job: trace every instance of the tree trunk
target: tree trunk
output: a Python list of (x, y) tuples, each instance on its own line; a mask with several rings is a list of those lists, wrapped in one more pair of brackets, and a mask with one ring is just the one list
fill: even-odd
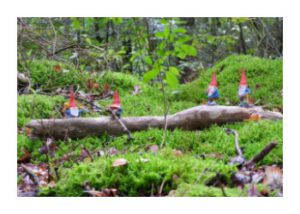
[(239, 28), (239, 36), (241, 51), (243, 54), (247, 54), (247, 51), (245, 42), (244, 38), (243, 29), (242, 23), (240, 23), (238, 24)]
[[(245, 108), (234, 106), (198, 106), (200, 107), (195, 107), (179, 112), (173, 115), (169, 115), (167, 119), (168, 129), (172, 130), (178, 128), (185, 130), (196, 130), (206, 128), (213, 124), (218, 124), (218, 125), (243, 121), (249, 118), (252, 114), (256, 114), (260, 115), (262, 119), (268, 119), (279, 120), (283, 118), (282, 114), (278, 112), (264, 111), (261, 107)], [(126, 134), (126, 130), (115, 120), (111, 119), (111, 117), (101, 117), (97, 118), (85, 118), (63, 119), (47, 119), (33, 120), (26, 126), (32, 129), (32, 136), (41, 137), (52, 137), (56, 139), (65, 139), (66, 137), (73, 138), (82, 138), (88, 136), (100, 136), (104, 134), (115, 135), (119, 135)], [(142, 117), (131, 117), (121, 118), (122, 121), (131, 132), (136, 131), (146, 130), (150, 128), (157, 128), (164, 129), (164, 116), (144, 116)]]
[(100, 18), (96, 17), (93, 18), (94, 29), (96, 36), (97, 37), (95, 37), (98, 42), (101, 43), (102, 43), (103, 39), (100, 34), (100, 29), (99, 24)]

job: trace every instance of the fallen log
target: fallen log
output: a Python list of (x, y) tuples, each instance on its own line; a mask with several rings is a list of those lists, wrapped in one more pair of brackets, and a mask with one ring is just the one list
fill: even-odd
[[(204, 106), (199, 106), (188, 109), (167, 117), (167, 129), (174, 130), (172, 129), (179, 128), (185, 130), (197, 130), (206, 128), (213, 124), (217, 124), (220, 125), (228, 123), (240, 122), (250, 118), (251, 115), (255, 114), (259, 115), (261, 119), (281, 120), (284, 116), (278, 112), (265, 111), (261, 107), (245, 108), (234, 106), (210, 106), (202, 105)], [(32, 135), (35, 137), (52, 137), (56, 139), (65, 139), (66, 137), (73, 138), (82, 138), (88, 136), (100, 136), (104, 134), (115, 135), (121, 135), (127, 133), (117, 120), (113, 119), (110, 117), (101, 117), (97, 118), (81, 118), (59, 119), (45, 119), (33, 120), (26, 126), (32, 130)], [(130, 132), (137, 131), (146, 130), (150, 128), (157, 128), (164, 129), (164, 116), (144, 116), (142, 117), (125, 117), (121, 119)]]

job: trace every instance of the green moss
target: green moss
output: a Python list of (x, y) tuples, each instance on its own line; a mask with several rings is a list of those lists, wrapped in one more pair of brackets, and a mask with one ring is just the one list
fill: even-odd
[[(99, 149), (107, 150), (110, 147), (116, 147), (120, 155), (111, 157), (107, 156), (96, 158), (95, 163), (82, 163), (77, 166), (73, 164), (71, 170), (61, 169), (64, 179), (58, 182), (58, 186), (54, 189), (44, 189), (42, 195), (52, 194), (62, 196), (84, 196), (82, 184), (86, 181), (90, 182), (93, 187), (99, 190), (106, 188), (117, 188), (123, 196), (133, 196), (150, 195), (151, 191), (157, 193), (159, 186), (165, 178), (166, 185), (163, 193), (167, 195), (170, 190), (178, 189), (175, 193), (179, 196), (222, 196), (221, 188), (206, 187), (205, 184), (218, 173), (225, 175), (225, 180), (228, 185), (225, 189), (227, 196), (245, 196), (248, 191), (242, 191), (235, 188), (230, 188), (231, 184), (230, 174), (235, 168), (229, 166), (228, 163), (231, 158), (235, 156), (234, 141), (234, 136), (225, 134), (224, 127), (213, 126), (213, 127), (199, 132), (183, 131), (182, 130), (168, 131), (167, 135), (165, 148), (159, 149), (157, 154), (146, 153), (146, 149), (149, 145), (160, 144), (162, 136), (162, 130), (152, 130), (133, 133), (134, 141), (126, 144), (126, 136), (111, 138), (86, 138), (79, 141), (60, 142), (60, 150), (59, 157), (69, 150), (76, 151), (80, 155), (80, 146), (75, 149), (70, 148), (75, 145), (84, 145), (92, 151)], [(266, 145), (273, 140), (279, 143), (278, 147), (265, 157), (258, 165), (269, 164), (282, 164), (282, 121), (261, 121), (228, 125), (226, 127), (236, 129), (240, 135), (240, 144), (247, 159), (251, 158), (255, 155)], [(111, 165), (113, 161), (118, 158), (124, 158), (128, 160), (129, 164), (126, 170), (115, 170)], [(177, 157), (173, 155), (172, 149), (180, 149), (185, 155)], [(196, 182), (197, 178), (205, 169), (209, 170)], [(141, 158), (149, 159), (148, 163), (138, 162)], [(172, 177), (175, 173), (178, 178), (175, 182)], [(224, 157), (209, 156), (213, 154), (219, 154)], [(206, 157), (204, 160), (202, 154)]]
[(243, 55), (234, 55), (228, 57), (211, 68), (201, 73), (198, 79), (188, 84), (182, 85), (180, 92), (175, 98), (182, 100), (186, 100), (196, 102), (201, 102), (207, 100), (206, 93), (207, 88), (211, 79), (211, 74), (214, 70), (217, 73), (218, 85), (220, 95), (219, 104), (234, 105), (239, 102), (237, 95), (240, 77), (240, 69), (245, 67), (248, 84), (252, 91), (251, 95), (255, 100), (257, 105), (264, 105), (270, 108), (274, 107), (278, 107), (282, 108), (283, 103), (281, 94), (282, 90), (282, 82), (283, 76), (282, 71), (283, 67), (282, 63), (282, 59), (273, 60)]
[[(133, 95), (127, 92), (120, 93), (120, 95), (123, 111), (123, 116), (137, 116), (160, 115), (164, 115), (164, 107), (162, 93), (156, 89), (152, 89), (148, 91), (143, 91), (137, 95)], [(186, 101), (175, 101), (170, 104), (169, 114), (173, 114), (188, 108), (194, 107), (196, 105), (192, 102)], [(99, 102), (101, 106), (108, 106), (113, 102), (111, 98), (108, 100), (104, 100)]]
[(123, 92), (131, 93), (133, 90), (135, 85), (139, 85), (140, 86), (142, 91), (146, 91), (150, 89), (151, 91), (151, 87), (141, 81), (135, 76), (130, 74), (114, 72), (106, 72), (99, 75), (95, 75), (91, 76), (94, 80), (102, 86), (106, 83), (108, 83), (113, 90), (118, 89), (118, 91), (122, 93)]
[(17, 110), (18, 122), (18, 126), (21, 127), (25, 125), (30, 119), (51, 118), (56, 118), (60, 117), (60, 109), (63, 105), (63, 104), (66, 100), (64, 97), (60, 96), (54, 96), (52, 97), (44, 95), (20, 95), (22, 96), (18, 96), (18, 106)]
[(25, 149), (30, 153), (31, 157), (31, 162), (34, 163), (38, 163), (46, 161), (46, 156), (40, 153), (39, 150), (42, 147), (43, 143), (42, 141), (37, 139), (35, 140), (31, 139), (26, 136), (19, 134), (17, 136), (17, 154), (18, 158), (22, 157), (24, 154), (24, 149)]
[[(271, 142), (277, 142), (278, 146), (259, 163), (259, 165), (268, 164), (282, 164), (282, 157), (283, 153), (282, 148), (283, 144), (282, 127), (282, 121), (260, 121), (258, 122), (248, 122), (228, 125), (220, 126), (213, 126), (207, 129), (200, 131), (186, 131), (180, 130), (168, 131), (166, 137), (166, 142), (165, 146), (175, 149), (178, 149), (184, 152), (189, 152), (197, 156), (205, 156), (212, 159), (220, 158), (226, 162), (230, 161), (236, 154), (234, 143), (234, 135), (227, 135), (224, 129), (227, 128), (231, 128), (237, 130), (239, 134), (239, 143), (244, 152), (244, 154), (247, 159), (251, 159), (255, 155), (268, 144)], [(155, 144), (160, 145), (162, 140), (163, 130), (153, 129), (152, 130), (137, 132), (133, 133), (134, 141), (129, 146), (136, 149), (136, 150), (145, 148), (149, 145)], [(124, 136), (113, 139), (108, 145), (113, 146), (120, 150), (124, 148), (124, 143), (126, 142), (127, 136)]]
[[(82, 71), (76, 70), (73, 66), (55, 61), (43, 60), (34, 60), (28, 63), (28, 65), (32, 81), (32, 84), (36, 84), (44, 90), (54, 90), (58, 88), (67, 87), (71, 85), (79, 85), (81, 90), (87, 91), (86, 83), (88, 79), (92, 79), (99, 84), (101, 89), (105, 83), (109, 84), (113, 90), (117, 89), (122, 92), (124, 91), (128, 92), (133, 91), (134, 85), (140, 85), (143, 90), (148, 90), (150, 87), (141, 81), (136, 77), (130, 74), (121, 73), (115, 72), (111, 72), (93, 73), (86, 71)], [(57, 66), (58, 64), (62, 69), (58, 72), (54, 71), (54, 66)]]
[[(163, 130), (155, 129), (132, 133), (134, 140), (128, 143), (126, 135), (115, 137), (110, 136), (94, 137), (88, 137), (78, 140), (56, 141), (57, 149), (54, 155), (50, 160), (51, 164), (60, 159), (66, 154), (73, 152), (75, 156), (63, 164), (58, 164), (60, 177), (55, 188), (41, 188), (41, 196), (85, 196), (83, 185), (86, 181), (90, 183), (92, 187), (98, 190), (106, 188), (117, 188), (121, 196), (148, 196), (152, 194), (157, 194), (161, 183), (165, 180), (163, 195), (167, 195), (172, 190), (176, 190), (176, 196), (223, 196), (221, 188), (205, 186), (207, 182), (218, 173), (224, 175), (228, 185), (224, 188), (227, 196), (247, 196), (247, 190), (240, 190), (236, 188), (231, 188), (230, 174), (237, 169), (228, 166), (228, 162), (235, 156), (234, 136), (225, 134), (224, 128), (229, 128), (237, 130), (239, 134), (239, 141), (246, 158), (250, 159), (269, 143), (274, 141), (278, 142), (278, 146), (257, 165), (282, 164), (282, 148), (283, 142), (282, 131), (283, 125), (282, 121), (264, 121), (255, 122), (244, 122), (220, 126), (216, 125), (201, 131), (185, 131), (178, 129), (166, 132), (166, 138), (164, 146), (158, 150), (157, 154), (148, 153), (147, 148), (152, 144), (161, 145)], [(221, 95), (220, 104), (237, 104), (237, 90), (239, 82), (239, 69), (243, 67), (247, 70), (247, 77), (253, 96), (259, 104), (269, 107), (282, 107), (281, 91), (282, 87), (282, 60), (270, 60), (247, 56), (231, 56), (206, 71), (202, 72), (198, 80), (181, 86), (178, 92), (167, 91), (170, 103), (169, 115), (197, 105), (203, 100), (207, 100), (205, 94), (213, 69), (217, 70), (219, 89)], [(71, 84), (79, 84), (82, 91), (87, 91), (85, 84), (88, 78), (92, 78), (101, 86), (108, 82), (113, 90), (118, 89), (124, 111), (123, 116), (163, 115), (163, 95), (158, 85), (149, 86), (133, 76), (121, 73), (109, 72), (95, 75), (91, 73), (76, 71), (66, 65), (60, 65), (64, 69), (69, 69), (69, 72), (55, 73), (52, 67), (58, 63), (49, 61), (32, 61), (31, 70), (34, 83), (42, 84), (43, 89), (48, 89), (67, 86)], [(22, 127), (31, 119), (60, 117), (60, 109), (67, 100), (62, 96), (26, 95), (18, 96), (18, 126)], [(18, 133), (18, 158), (23, 155), (23, 148), (30, 152), (32, 157), (31, 162), (35, 163), (46, 162), (46, 157), (38, 151), (44, 143), (39, 140), (33, 140)], [(78, 164), (76, 160), (80, 158), (83, 145), (91, 151), (106, 150), (112, 147), (118, 148), (118, 156), (111, 156), (95, 157), (95, 162), (89, 162), (88, 158)], [(112, 162), (118, 158), (124, 158), (130, 162), (126, 168), (112, 168)], [(141, 94), (132, 95), (134, 85), (141, 85)], [(184, 155), (179, 157), (173, 156), (172, 149), (181, 150)], [(98, 102), (102, 106), (106, 106), (112, 103), (112, 98)], [(142, 158), (149, 159), (147, 163), (138, 161)], [(197, 179), (204, 170), (208, 170), (204, 175)], [(98, 114), (87, 114), (86, 116), (98, 116)]]
[[(223, 129), (230, 128), (237, 130), (239, 134), (239, 143), (244, 152), (245, 158), (250, 159), (268, 144), (275, 141), (279, 145), (257, 165), (272, 164), (282, 164), (283, 158), (283, 153), (282, 148), (283, 144), (282, 131), (282, 121), (261, 121), (259, 122), (252, 122), (228, 125), (224, 126), (214, 126), (202, 131), (185, 131), (177, 129), (166, 133), (166, 143), (163, 145), (168, 148), (181, 150), (182, 152), (187, 153), (192, 157), (205, 157), (205, 159), (220, 160), (228, 163), (236, 154), (233, 135), (227, 135)], [(58, 148), (53, 159), (59, 159), (64, 155), (72, 151), (76, 154), (75, 159), (80, 157), (80, 153), (83, 145), (91, 151), (106, 150), (111, 147), (115, 147), (120, 153), (143, 152), (151, 145), (160, 145), (162, 141), (163, 130), (151, 129), (151, 130), (132, 133), (134, 140), (128, 143), (126, 135), (115, 137), (104, 136), (100, 137), (88, 137), (78, 140), (56, 141)], [(74, 159), (70, 159), (66, 166), (72, 167)], [(34, 151), (38, 154), (39, 147), (34, 147), (29, 150)], [(33, 161), (40, 161), (38, 156), (34, 156)], [(29, 145), (35, 145), (29, 142)], [(28, 138), (23, 136), (26, 140)]]
[[(64, 87), (72, 85), (79, 85), (83, 87), (88, 76), (87, 72), (75, 70), (72, 66), (55, 61), (41, 60), (34, 60), (30, 62), (29, 61), (28, 65), (30, 72), (30, 76), (32, 80), (32, 84), (36, 84), (44, 90), (54, 90), (57, 88)], [(58, 72), (54, 71), (54, 66), (58, 65), (61, 67), (61, 71)]]
[[(182, 183), (175, 192), (175, 196), (188, 197), (223, 197), (224, 195), (221, 189), (222, 188), (213, 187), (209, 187), (204, 185), (198, 184), (192, 184)], [(229, 188), (225, 187), (224, 190), (226, 196), (231, 197), (245, 196), (247, 195), (247, 191), (236, 188)]]
[[(216, 163), (211, 160), (205, 161), (185, 155), (178, 157), (174, 155), (170, 149), (164, 149), (155, 155), (148, 153), (138, 154), (140, 153), (133, 153), (123, 154), (116, 157), (106, 157), (98, 158), (94, 163), (81, 163), (65, 173), (62, 179), (58, 181), (54, 190), (42, 189), (41, 195), (54, 194), (58, 196), (84, 196), (83, 185), (86, 181), (94, 188), (100, 190), (108, 187), (113, 188), (117, 188), (120, 194), (124, 196), (149, 196), (158, 193), (160, 185), (164, 181), (163, 195), (166, 195), (172, 189), (176, 188), (178, 183), (185, 182), (191, 183), (196, 181), (199, 176), (204, 169), (209, 167), (211, 169), (197, 181), (203, 183), (217, 174), (218, 172), (229, 178), (231, 173), (235, 170), (235, 167), (230, 167), (221, 162)], [(128, 165), (124, 167), (112, 167), (112, 162), (118, 158), (124, 158), (128, 161)], [(148, 159), (148, 162), (141, 161), (141, 158)]]

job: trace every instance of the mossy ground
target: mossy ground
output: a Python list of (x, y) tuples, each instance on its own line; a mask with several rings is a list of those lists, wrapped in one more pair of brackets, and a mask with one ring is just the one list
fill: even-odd
[(215, 71), (217, 75), (218, 87), (220, 95), (219, 104), (230, 105), (235, 105), (239, 103), (237, 93), (240, 77), (240, 71), (243, 67), (246, 70), (247, 80), (249, 86), (251, 90), (251, 97), (254, 98), (256, 105), (263, 105), (268, 108), (278, 108), (282, 109), (283, 102), (282, 95), (282, 83), (283, 76), (282, 72), (283, 66), (282, 59), (270, 60), (272, 59), (265, 59), (244, 55), (234, 55), (229, 57), (207, 70), (199, 74), (199, 78), (192, 82), (184, 85), (180, 88), (180, 92), (176, 97), (180, 100), (186, 100), (200, 103), (206, 99), (206, 91), (207, 87), (210, 82), (212, 72)]
[[(270, 142), (275, 141), (279, 144), (259, 165), (282, 164), (282, 150), (283, 140), (282, 133), (283, 125), (282, 121), (253, 121), (212, 127), (199, 131), (185, 131), (181, 130), (167, 131), (164, 145), (154, 154), (147, 149), (150, 145), (161, 145), (163, 130), (154, 129), (133, 133), (134, 140), (128, 143), (125, 135), (120, 137), (104, 136), (99, 138), (93, 137), (88, 137), (78, 140), (56, 141), (57, 149), (54, 155), (50, 160), (52, 169), (57, 166), (60, 177), (54, 188), (44, 188), (40, 190), (40, 195), (71, 196), (85, 196), (83, 184), (87, 182), (94, 188), (98, 190), (106, 188), (117, 188), (121, 196), (144, 196), (157, 195), (162, 182), (164, 182), (163, 195), (167, 195), (172, 190), (176, 190), (176, 196), (222, 196), (222, 191), (217, 187), (206, 186), (207, 182), (217, 174), (222, 174), (226, 180), (227, 184), (225, 191), (228, 196), (247, 196), (247, 191), (238, 189), (231, 184), (230, 175), (237, 168), (227, 165), (231, 158), (235, 156), (234, 141), (234, 136), (225, 134), (224, 128), (229, 128), (237, 130), (240, 136), (239, 141), (247, 159), (252, 157)], [(219, 89), (221, 95), (220, 104), (238, 104), (236, 94), (239, 78), (238, 72), (241, 67), (246, 69), (249, 84), (258, 103), (270, 107), (282, 107), (282, 60), (268, 60), (245, 56), (231, 56), (200, 75), (199, 80), (180, 86), (175, 96), (172, 91), (167, 91), (171, 101), (169, 113), (174, 113), (198, 105), (205, 97), (205, 91), (210, 80), (211, 71), (216, 70), (218, 75)], [(86, 79), (93, 78), (101, 86), (108, 82), (113, 89), (119, 89), (125, 116), (163, 115), (163, 97), (159, 88), (149, 86), (133, 76), (120, 73), (113, 73), (109, 72), (100, 77), (84, 71), (76, 71), (64, 65), (60, 65), (64, 69), (68, 69), (68, 72), (55, 73), (48, 76), (53, 71), (53, 67), (57, 63), (46, 61), (36, 61), (31, 64), (32, 77), (35, 83), (52, 88), (59, 88), (74, 84), (78, 84), (84, 91)], [(60, 107), (68, 100), (61, 96), (37, 95), (22, 95), (18, 97), (18, 127), (22, 129), (30, 119), (60, 117)], [(22, 134), (18, 134), (18, 158), (23, 155), (23, 147), (32, 154), (31, 163), (46, 162), (46, 155), (39, 152), (44, 143), (40, 140), (33, 140)], [(101, 150), (106, 151), (114, 146), (118, 151), (118, 155), (107, 155), (96, 157), (93, 162), (88, 158), (78, 163), (75, 159), (81, 156), (82, 146), (91, 151)], [(129, 162), (126, 167), (114, 168), (111, 163), (118, 158), (124, 158)], [(55, 166), (54, 162), (70, 152), (74, 153), (76, 157)], [(141, 85), (141, 94), (132, 95), (134, 85)], [(112, 103), (111, 99), (98, 102), (102, 107)], [(172, 153), (174, 149), (182, 151), (183, 155), (177, 156)], [(73, 81), (69, 81), (70, 75), (74, 75)], [(140, 161), (147, 158), (148, 162)]]

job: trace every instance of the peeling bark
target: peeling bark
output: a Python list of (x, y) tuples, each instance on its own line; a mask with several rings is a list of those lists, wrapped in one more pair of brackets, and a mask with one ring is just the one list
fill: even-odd
[[(265, 111), (261, 107), (245, 108), (234, 106), (198, 106), (168, 116), (167, 121), (168, 126), (167, 129), (171, 130), (178, 128), (185, 130), (197, 130), (206, 128), (214, 124), (222, 125), (228, 123), (240, 122), (248, 119), (253, 114), (258, 114), (263, 119), (281, 120), (284, 116), (278, 112)], [(121, 135), (127, 133), (117, 120), (114, 120), (109, 117), (101, 117), (97, 118), (81, 118), (59, 119), (47, 119), (33, 120), (26, 126), (32, 129), (32, 135), (36, 137), (53, 137), (56, 139), (65, 139), (66, 137), (73, 138), (82, 138), (88, 136), (100, 136), (104, 134), (115, 135)], [(164, 116), (144, 116), (142, 117), (125, 117), (120, 119), (131, 132), (136, 131), (146, 130), (150, 128), (157, 128), (164, 129)]]

